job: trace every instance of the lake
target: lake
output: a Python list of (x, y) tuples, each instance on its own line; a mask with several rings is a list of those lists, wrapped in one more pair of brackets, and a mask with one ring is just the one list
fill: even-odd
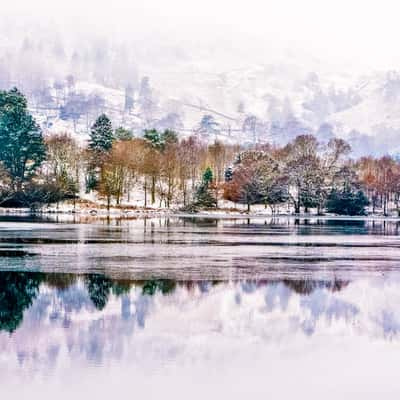
[(93, 398), (104, 399), (114, 396), (179, 399), (229, 398), (320, 399), (375, 399), (380, 396), (390, 399), (399, 399), (398, 361), (400, 357), (400, 222), (387, 220), (299, 219), (288, 217), (273, 218), (228, 219), (166, 217), (150, 219), (73, 219), (69, 217), (36, 218), (3, 216), (0, 220), (0, 392), (7, 399)]

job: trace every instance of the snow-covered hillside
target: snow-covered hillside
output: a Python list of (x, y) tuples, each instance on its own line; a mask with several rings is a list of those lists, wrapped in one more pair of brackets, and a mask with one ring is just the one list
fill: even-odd
[[(135, 87), (132, 93), (133, 105), (128, 111), (125, 106), (126, 90), (87, 81), (79, 81), (63, 96), (67, 98), (73, 93), (88, 98), (97, 96), (101, 99), (98, 109), (83, 111), (77, 120), (60, 115), (65, 101), (47, 108), (42, 106), (35, 107), (35, 101), (31, 98), (31, 110), (47, 132), (71, 131), (82, 140), (86, 138), (91, 124), (100, 111), (108, 113), (116, 126), (122, 126), (133, 129), (137, 135), (145, 128), (172, 128), (184, 135), (196, 133), (205, 129), (204, 136), (210, 140), (219, 139), (233, 142), (272, 141), (281, 143), (301, 133), (314, 133), (323, 139), (335, 134), (352, 142), (356, 152), (373, 151), (377, 153), (396, 152), (400, 145), (400, 75), (396, 72), (377, 73), (360, 78), (342, 77), (341, 82), (337, 77), (321, 76), (313, 72), (299, 72), (294, 66), (282, 65), (258, 65), (251, 68), (235, 69), (220, 73), (213, 73), (196, 70), (191, 64), (174, 71), (166, 71), (149, 78), (147, 82), (149, 93), (143, 95), (143, 81)], [(200, 124), (204, 115), (212, 115), (216, 124), (210, 132)], [(52, 96), (56, 96), (55, 84), (49, 80)]]
[(244, 144), (259, 142), (284, 143), (299, 134), (312, 133), (325, 140), (335, 135), (345, 138), (352, 144), (355, 155), (366, 153), (400, 153), (400, 73), (395, 71), (368, 72), (361, 76), (353, 71), (334, 67), (327, 69), (327, 64), (307, 54), (285, 50), (272, 40), (268, 42), (268, 51), (264, 50), (265, 42), (258, 42), (247, 37), (218, 37), (218, 42), (202, 33), (197, 39), (133, 35), (122, 40), (86, 33), (84, 44), (78, 32), (70, 32), (67, 40), (64, 32), (55, 32), (53, 28), (26, 26), (25, 33), (11, 24), (0, 26), (0, 90), (16, 86), (28, 96), (31, 111), (46, 133), (69, 131), (82, 141), (86, 140), (92, 123), (102, 111), (110, 116), (115, 127), (122, 126), (131, 129), (137, 135), (150, 128), (177, 130), (181, 135), (199, 134), (204, 140), (212, 141), (216, 139)]

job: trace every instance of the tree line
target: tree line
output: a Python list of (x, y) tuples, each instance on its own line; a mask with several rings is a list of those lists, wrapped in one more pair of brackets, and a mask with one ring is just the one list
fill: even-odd
[(325, 142), (318, 141), (312, 134), (301, 135), (282, 147), (266, 144), (246, 147), (219, 142), (207, 143), (197, 136), (180, 138), (176, 132), (169, 130), (159, 131), (155, 129), (145, 130), (142, 137), (135, 137), (131, 131), (121, 127), (114, 130), (111, 120), (104, 114), (100, 115), (92, 126), (88, 143), (80, 143), (67, 133), (44, 136), (40, 128), (28, 111), (26, 97), (16, 89), (0, 92), (0, 206), (39, 207), (44, 204), (58, 203), (64, 200), (75, 201), (86, 193), (105, 203), (107, 207), (127, 205), (142, 197), (144, 207), (153, 206), (196, 211), (202, 208), (219, 208), (224, 200), (246, 205), (248, 210), (255, 204), (262, 204), (275, 213), (284, 206), (292, 213), (309, 212), (311, 208), (322, 214), (326, 211), (346, 215), (362, 215), (369, 204), (373, 212), (381, 209), (386, 216), (393, 208), (400, 214), (400, 161), (388, 155), (380, 158), (369, 156), (353, 160), (350, 146), (343, 139), (335, 138)]

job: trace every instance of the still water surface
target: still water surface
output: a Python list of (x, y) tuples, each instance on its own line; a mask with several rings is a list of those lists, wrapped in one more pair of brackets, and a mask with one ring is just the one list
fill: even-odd
[(397, 400), (400, 395), (399, 365), (400, 355), (400, 248), (399, 223), (386, 221), (355, 221), (282, 218), (278, 219), (224, 220), (168, 218), (141, 220), (96, 220), (83, 222), (2, 218), (0, 222), (0, 393), (8, 399), (92, 398), (105, 399), (112, 396), (183, 399), (225, 398), (230, 399), (256, 398), (324, 398), (375, 399), (379, 396)]

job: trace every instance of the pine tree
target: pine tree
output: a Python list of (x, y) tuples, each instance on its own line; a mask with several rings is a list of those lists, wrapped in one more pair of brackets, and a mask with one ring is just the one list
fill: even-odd
[(20, 190), (24, 182), (29, 179), (45, 158), (46, 151), (41, 129), (37, 124), (32, 116), (28, 113), (27, 101), (23, 94), (15, 88), (9, 91), (0, 91), (0, 160), (10, 175), (14, 190)]
[(208, 166), (203, 175), (203, 184), (207, 186), (208, 186), (212, 183), (213, 179), (213, 173), (211, 168), (209, 167)]
[(161, 138), (162, 143), (163, 147), (162, 151), (163, 150), (169, 145), (175, 144), (178, 143), (178, 137), (176, 133), (172, 130), (167, 129), (162, 133)]
[(229, 166), (225, 171), (224, 178), (225, 176), (225, 182), (231, 182), (233, 178), (233, 170), (232, 166)]
[(111, 150), (114, 138), (111, 120), (104, 114), (101, 114), (97, 119), (93, 125), (91, 131), (89, 145), (89, 149), (97, 153), (105, 153)]
[(162, 145), (163, 145), (162, 140), (161, 134), (155, 129), (151, 129), (149, 130), (145, 130), (144, 133), (144, 139), (154, 148), (158, 150), (161, 149)]
[(127, 141), (133, 139), (133, 134), (131, 130), (126, 129), (122, 127), (116, 128), (114, 136), (116, 140), (123, 141)]
[(111, 121), (105, 114), (101, 114), (96, 120), (91, 129), (89, 145), (89, 150), (91, 151), (86, 182), (86, 190), (89, 191), (93, 189), (97, 189), (100, 182), (101, 172), (104, 163), (112, 148), (114, 139), (114, 133), (112, 127)]
[(170, 130), (166, 130), (161, 133), (155, 129), (149, 130), (144, 130), (144, 139), (151, 144), (152, 147), (158, 151), (163, 152), (168, 145), (174, 144), (178, 142), (178, 136), (174, 131)]
[(195, 206), (209, 208), (213, 208), (217, 206), (217, 201), (215, 197), (212, 192), (213, 173), (210, 167), (208, 167), (203, 174), (202, 182), (197, 189), (195, 196)]

